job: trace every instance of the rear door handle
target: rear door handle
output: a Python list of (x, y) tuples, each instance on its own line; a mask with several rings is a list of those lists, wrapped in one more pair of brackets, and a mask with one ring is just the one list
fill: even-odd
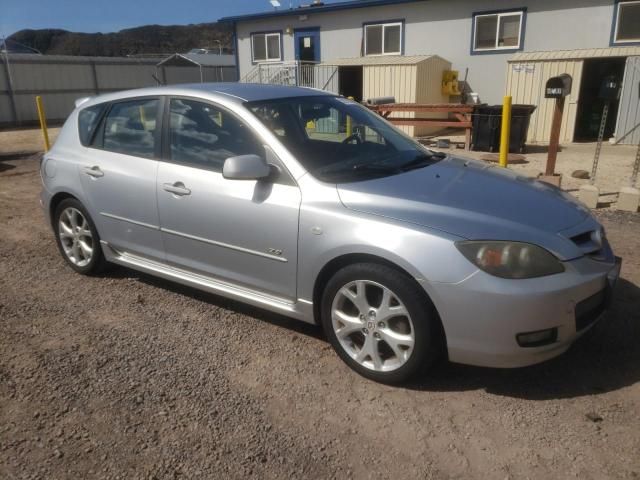
[(99, 166), (95, 165), (91, 167), (84, 167), (84, 172), (88, 175), (95, 178), (99, 178), (104, 176), (104, 172), (101, 170)]
[(185, 187), (185, 185), (181, 182), (174, 182), (173, 184), (169, 183), (164, 183), (163, 188), (164, 190), (175, 195), (182, 196), (189, 195), (191, 194), (191, 190)]

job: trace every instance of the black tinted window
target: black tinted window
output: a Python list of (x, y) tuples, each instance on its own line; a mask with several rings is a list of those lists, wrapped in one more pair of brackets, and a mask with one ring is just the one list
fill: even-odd
[(78, 115), (78, 120), (79, 136), (81, 144), (85, 146), (88, 146), (96, 126), (96, 124), (105, 107), (104, 103), (86, 108), (80, 111)]
[(223, 164), (226, 159), (233, 156), (248, 154), (256, 154), (264, 156), (264, 150), (246, 125), (236, 117), (221, 109), (200, 102), (183, 99), (172, 99), (170, 105), (170, 141), (171, 159), (181, 163), (193, 164), (217, 171), (222, 171)]
[(104, 126), (104, 136), (103, 145), (104, 149), (135, 156), (153, 157), (155, 150), (155, 141), (156, 117), (159, 101), (155, 99), (143, 99), (126, 102), (114, 103), (105, 119)]

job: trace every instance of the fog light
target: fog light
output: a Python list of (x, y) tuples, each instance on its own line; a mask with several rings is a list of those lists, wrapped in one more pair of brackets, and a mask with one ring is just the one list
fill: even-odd
[(556, 342), (558, 335), (558, 329), (555, 328), (531, 332), (516, 334), (517, 343), (522, 347), (537, 347), (546, 345)]

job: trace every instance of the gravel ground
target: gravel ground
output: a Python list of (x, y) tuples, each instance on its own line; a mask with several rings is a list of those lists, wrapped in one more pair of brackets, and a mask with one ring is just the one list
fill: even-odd
[(520, 370), (492, 370), (441, 363), (425, 378), (401, 388), (371, 383), (351, 372), (331, 350), (318, 328), (120, 268), (100, 277), (84, 278), (65, 266), (39, 208), (37, 158), (6, 158), (0, 163), (0, 478), (316, 478), (584, 478), (638, 478), (640, 467), (640, 215), (608, 211), (599, 213), (617, 253), (625, 258), (613, 311), (566, 354), (543, 365)]

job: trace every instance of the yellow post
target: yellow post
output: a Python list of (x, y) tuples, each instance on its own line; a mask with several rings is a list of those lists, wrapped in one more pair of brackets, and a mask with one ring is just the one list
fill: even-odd
[(500, 166), (507, 167), (508, 163), (508, 158), (510, 138), (511, 113), (512, 97), (510, 96), (505, 96), (503, 100), (501, 134), (499, 160)]
[[(346, 122), (346, 132), (347, 138), (351, 136), (353, 133), (352, 120), (351, 116), (347, 115)], [(354, 100), (355, 99), (351, 96), (347, 98), (350, 100)]]
[(50, 148), (50, 144), (46, 122), (46, 118), (41, 96), (36, 96), (36, 102), (37, 110), (41, 128), (43, 135), (45, 147), (45, 151), (48, 151)]
[(146, 132), (147, 130), (147, 126), (144, 108), (145, 107), (141, 106), (139, 107), (140, 119), (140, 120), (143, 126), (143, 128)]

